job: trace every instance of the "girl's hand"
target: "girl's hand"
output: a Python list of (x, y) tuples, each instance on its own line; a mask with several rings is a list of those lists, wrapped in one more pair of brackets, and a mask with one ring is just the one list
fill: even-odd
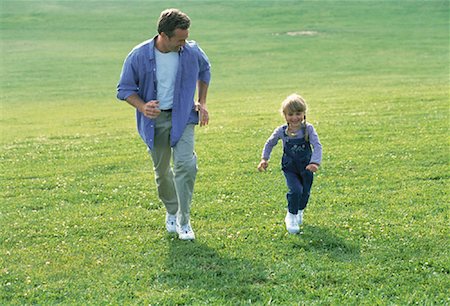
[(319, 165), (312, 163), (306, 166), (306, 170), (310, 170), (309, 171), (314, 173), (314, 172), (318, 171)]
[(263, 159), (263, 161), (262, 159), (257, 167), (257, 169), (261, 172), (266, 170), (268, 166), (268, 162), (267, 161)]

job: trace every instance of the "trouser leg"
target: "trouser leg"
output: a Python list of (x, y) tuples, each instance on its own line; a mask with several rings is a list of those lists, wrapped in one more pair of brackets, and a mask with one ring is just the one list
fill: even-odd
[(170, 114), (161, 113), (161, 114), (155, 121), (155, 127), (154, 146), (150, 153), (153, 161), (156, 183), (159, 197), (164, 204), (168, 213), (171, 214), (176, 214), (178, 210), (178, 201), (174, 181), (174, 176), (170, 164), (172, 148), (170, 146), (170, 140), (171, 118)]
[(177, 220), (180, 225), (188, 224), (190, 219), (190, 211), (196, 175), (197, 173), (197, 159), (194, 150), (194, 124), (188, 124), (185, 129), (182, 136), (173, 149), (174, 171), (174, 175), (175, 187), (177, 192), (179, 207)]
[(307, 170), (303, 171), (300, 176), (303, 188), (299, 204), (299, 209), (302, 210), (306, 208), (310, 195), (310, 191), (312, 186), (314, 174), (311, 172)]
[(303, 191), (303, 187), (300, 180), (300, 177), (296, 174), (292, 172), (287, 171), (283, 171), (285, 176), (288, 189), (289, 189), (287, 194), (286, 195), (287, 200), (288, 204), (288, 211), (293, 214), (297, 214), (300, 206), (300, 202), (302, 195)]

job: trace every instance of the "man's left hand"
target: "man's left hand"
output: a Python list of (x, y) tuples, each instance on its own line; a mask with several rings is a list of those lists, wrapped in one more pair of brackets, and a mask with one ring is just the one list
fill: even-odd
[(199, 112), (199, 120), (200, 126), (204, 126), (208, 124), (209, 122), (209, 115), (206, 105), (196, 102), (195, 105), (195, 110)]

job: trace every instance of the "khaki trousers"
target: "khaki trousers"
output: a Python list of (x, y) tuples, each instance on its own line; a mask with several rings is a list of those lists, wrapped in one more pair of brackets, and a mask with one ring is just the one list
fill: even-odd
[[(184, 225), (190, 223), (190, 211), (195, 180), (197, 172), (197, 159), (194, 150), (194, 124), (188, 124), (185, 129), (178, 143), (172, 148), (170, 145), (170, 132), (172, 125), (172, 114), (169, 112), (161, 112), (159, 116), (155, 119), (155, 126), (154, 145), (153, 150), (149, 150), (153, 163), (155, 174), (155, 179), (159, 197), (164, 204), (168, 213), (173, 215), (177, 214), (177, 224)], [(171, 166), (171, 158), (174, 162)]]

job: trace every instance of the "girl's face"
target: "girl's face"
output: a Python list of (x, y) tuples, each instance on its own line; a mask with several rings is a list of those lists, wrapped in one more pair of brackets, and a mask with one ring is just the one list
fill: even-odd
[(285, 116), (286, 121), (291, 129), (299, 129), (305, 117), (305, 113), (303, 112), (288, 112), (284, 114)]

